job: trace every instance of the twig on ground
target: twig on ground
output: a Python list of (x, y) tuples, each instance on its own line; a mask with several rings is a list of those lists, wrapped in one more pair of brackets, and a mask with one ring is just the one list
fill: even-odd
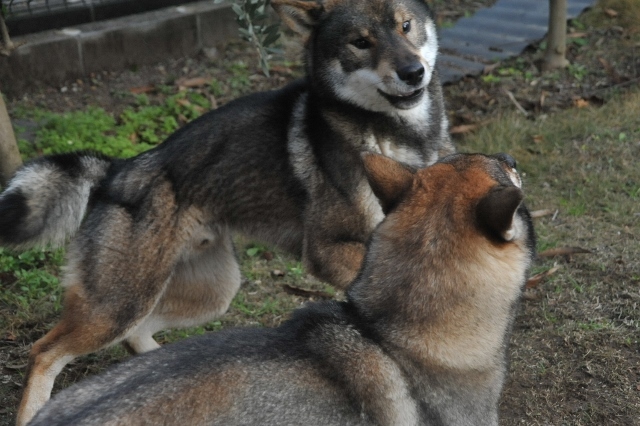
[(538, 218), (554, 214), (554, 210), (550, 209), (543, 209), (541, 210), (536, 210), (531, 212), (530, 214), (532, 218)]
[(533, 276), (528, 279), (526, 284), (526, 288), (534, 288), (546, 278), (559, 270), (559, 266), (554, 266), (554, 267), (546, 271), (540, 273)]
[(579, 247), (556, 247), (558, 248), (549, 249), (539, 253), (538, 256), (542, 258), (546, 257), (565, 256), (569, 256), (575, 254), (589, 254), (593, 252), (589, 250)]
[(509, 98), (510, 100), (523, 115), (528, 116), (529, 116), (529, 112), (518, 102), (513, 94), (513, 93), (506, 89), (504, 91)]
[(283, 284), (282, 287), (284, 291), (290, 294), (298, 296), (310, 298), (311, 297), (316, 297), (326, 299), (330, 299), (335, 297), (329, 293), (320, 291), (303, 289), (301, 288), (291, 286), (287, 284)]

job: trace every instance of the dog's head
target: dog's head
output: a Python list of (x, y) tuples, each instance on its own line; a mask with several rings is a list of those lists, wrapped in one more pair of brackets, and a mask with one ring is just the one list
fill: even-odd
[(445, 157), (433, 166), (414, 171), (386, 157), (375, 154), (366, 154), (363, 161), (368, 179), (387, 216), (373, 233), (359, 277), (348, 290), (349, 298), (370, 324), (394, 324), (383, 329), (393, 331), (394, 336), (412, 344), (418, 356), (430, 357), (448, 365), (474, 368), (487, 362), (504, 343), (504, 336), (511, 322), (534, 255), (535, 239), (529, 214), (522, 203), (523, 194), (514, 159), (508, 155), (456, 154)]
[(421, 0), (273, 0), (272, 4), (285, 23), (304, 38), (307, 48), (307, 59), (312, 82), (319, 91), (327, 91), (333, 96), (370, 111), (397, 113), (403, 110), (410, 110), (424, 104), (426, 97), (426, 89), (431, 80), (435, 65), (437, 49), (437, 39), (433, 16), (426, 2)]
[[(366, 153), (363, 159), (368, 179), (386, 214), (393, 212), (400, 205), (404, 205), (402, 213), (396, 214), (407, 227), (409, 221), (414, 220), (418, 223), (431, 223), (437, 226), (432, 229), (425, 228), (425, 239), (429, 233), (444, 235), (453, 230), (461, 231), (450, 234), (452, 239), (473, 238), (487, 239), (496, 244), (527, 240), (529, 236), (528, 213), (522, 205), (523, 196), (521, 179), (516, 169), (516, 162), (510, 155), (502, 153), (488, 156), (481, 154), (455, 154), (444, 157), (433, 166), (415, 172), (395, 161), (381, 155)], [(442, 226), (445, 222), (449, 224), (446, 228)], [(407, 211), (407, 206), (414, 207)]]

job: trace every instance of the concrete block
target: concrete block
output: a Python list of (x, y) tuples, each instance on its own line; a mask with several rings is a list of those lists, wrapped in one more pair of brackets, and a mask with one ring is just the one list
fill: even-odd
[(196, 16), (191, 15), (175, 16), (162, 20), (147, 19), (131, 25), (123, 25), (116, 27), (82, 33), (79, 38), (81, 44), (84, 68), (86, 73), (108, 70), (118, 70), (137, 65), (153, 64), (171, 58), (181, 57), (193, 55), (199, 51)]
[(238, 25), (236, 21), (236, 16), (230, 7), (220, 8), (218, 4), (218, 8), (201, 11), (198, 15), (202, 47), (212, 47), (229, 39), (238, 38)]
[(14, 51), (11, 56), (7, 57), (0, 56), (0, 91), (6, 94), (19, 94), (31, 86), (40, 84), (57, 85), (61, 82), (80, 77), (84, 72), (80, 58), (80, 49), (78, 40), (71, 36), (65, 35), (55, 31), (47, 31), (31, 37), (16, 37), (13, 42), (27, 42)]
[(11, 96), (19, 96), (25, 89), (39, 84), (60, 85), (88, 74), (105, 70), (115, 71), (139, 65), (152, 64), (167, 60), (194, 55), (204, 47), (211, 47), (232, 38), (238, 38), (236, 18), (229, 5), (214, 4), (209, 0), (119, 18), (79, 25), (67, 29), (48, 31), (14, 38), (14, 41), (23, 41), (27, 44), (16, 50), (10, 58), (0, 57), (0, 90)]

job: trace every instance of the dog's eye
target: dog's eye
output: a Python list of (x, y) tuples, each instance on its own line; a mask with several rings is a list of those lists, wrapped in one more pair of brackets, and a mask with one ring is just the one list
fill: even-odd
[(406, 34), (407, 33), (411, 30), (411, 21), (404, 21), (402, 25), (403, 32)]
[(367, 39), (363, 38), (359, 38), (355, 40), (350, 43), (359, 49), (367, 49), (371, 47), (371, 44)]

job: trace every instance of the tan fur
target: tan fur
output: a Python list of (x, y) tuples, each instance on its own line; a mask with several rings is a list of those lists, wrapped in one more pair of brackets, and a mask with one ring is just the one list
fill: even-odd
[[(413, 357), (446, 369), (475, 370), (501, 362), (503, 350), (501, 344), (509, 324), (509, 304), (499, 303), (504, 300), (517, 300), (521, 289), (511, 284), (523, 276), (529, 265), (529, 254), (521, 238), (516, 244), (509, 246), (494, 243), (478, 232), (472, 219), (473, 209), (479, 199), (497, 183), (480, 167), (485, 160), (478, 158), (474, 167), (456, 174), (451, 173), (452, 165), (438, 164), (418, 173), (420, 178), (412, 181), (411, 194), (425, 194), (425, 198), (413, 195), (399, 207), (404, 214), (391, 217), (381, 226), (379, 233), (389, 240), (411, 239), (417, 232), (440, 236), (435, 239), (448, 242), (437, 249), (442, 252), (456, 254), (439, 259), (432, 256), (432, 249), (428, 244), (416, 249), (424, 249), (424, 256), (430, 256), (433, 263), (426, 265), (424, 270), (416, 269), (412, 271), (411, 289), (406, 293), (406, 303), (410, 304), (410, 299), (431, 298), (430, 294), (435, 291), (446, 303), (433, 305), (426, 311), (415, 311), (415, 322), (393, 330), (393, 339), (406, 343)], [(372, 168), (382, 182), (390, 182), (381, 189), (391, 198), (395, 192), (401, 194), (407, 189), (397, 186), (409, 181), (408, 174), (398, 180), (398, 173), (408, 173), (382, 157), (367, 159), (367, 169)], [(447, 217), (455, 224), (453, 228), (436, 220), (420, 224), (427, 227), (426, 232), (413, 229), (426, 210), (432, 212), (434, 218)], [(456, 233), (455, 239), (443, 234)], [(503, 287), (495, 285), (504, 283)]]
[[(71, 244), (64, 282), (66, 288), (63, 315), (59, 323), (48, 333), (34, 344), (30, 354), (22, 400), (18, 413), (17, 424), (22, 426), (48, 398), (53, 384), (53, 379), (59, 372), (58, 364), (65, 360), (63, 365), (78, 356), (94, 352), (116, 342), (124, 340), (128, 349), (137, 354), (159, 347), (152, 337), (155, 332), (171, 327), (193, 326), (214, 318), (225, 312), (240, 283), (240, 278), (229, 231), (203, 229), (203, 214), (196, 209), (178, 210), (169, 183), (155, 185), (147, 225), (141, 228), (131, 221), (131, 217), (122, 210), (112, 209), (106, 221), (110, 234), (101, 236), (97, 268), (102, 268), (100, 288), (117, 288), (120, 279), (132, 283), (125, 290), (129, 294), (102, 295), (130, 301), (130, 305), (96, 300), (101, 294), (86, 293), (83, 284), (87, 260), (83, 248)], [(119, 315), (123, 315), (128, 319), (120, 323)]]
[[(34, 425), (170, 424), (263, 425), (303, 424), (313, 426), (371, 425), (392, 426), (444, 425), (453, 426), (498, 426), (498, 401), (505, 378), (507, 344), (517, 305), (533, 255), (535, 242), (529, 215), (521, 204), (523, 195), (504, 166), (514, 162), (508, 156), (454, 155), (418, 173), (388, 158), (375, 154), (364, 155), (366, 177), (388, 215), (372, 234), (361, 271), (347, 291), (347, 301), (312, 304), (295, 312), (291, 319), (276, 329), (237, 329), (191, 338), (134, 358), (112, 370), (62, 392), (36, 416)], [(504, 229), (513, 230), (513, 239), (502, 238)], [(484, 203), (490, 206), (490, 220), (486, 221)]]
[[(438, 161), (439, 154), (453, 152), (438, 74), (433, 69), (438, 46), (429, 6), (421, 0), (274, 0), (272, 4), (283, 20), (306, 41), (311, 38), (318, 42), (306, 46), (307, 77), (276, 91), (245, 96), (204, 115), (154, 149), (127, 160), (116, 160), (89, 153), (66, 154), (40, 158), (26, 166), (0, 198), (0, 245), (17, 248), (53, 241), (61, 245), (71, 237), (64, 281), (68, 301), (59, 326), (33, 346), (23, 400), (17, 422), (23, 425), (48, 398), (54, 376), (68, 360), (121, 341), (133, 354), (160, 348), (152, 335), (161, 329), (199, 325), (224, 313), (241, 283), (231, 237), (233, 231), (300, 256), (309, 273), (343, 290), (357, 277), (371, 233), (383, 219), (385, 211), (367, 180), (360, 158), (363, 151), (380, 152), (411, 167), (423, 167)], [(408, 406), (391, 401), (395, 414), (375, 414), (390, 419), (410, 415)], [(404, 395), (395, 382), (379, 389), (393, 389), (394, 395)], [(405, 35), (401, 23), (411, 19), (414, 29)], [(372, 43), (364, 47), (356, 38), (364, 37)], [(393, 372), (379, 360), (379, 371)], [(366, 385), (353, 392), (365, 392)]]

